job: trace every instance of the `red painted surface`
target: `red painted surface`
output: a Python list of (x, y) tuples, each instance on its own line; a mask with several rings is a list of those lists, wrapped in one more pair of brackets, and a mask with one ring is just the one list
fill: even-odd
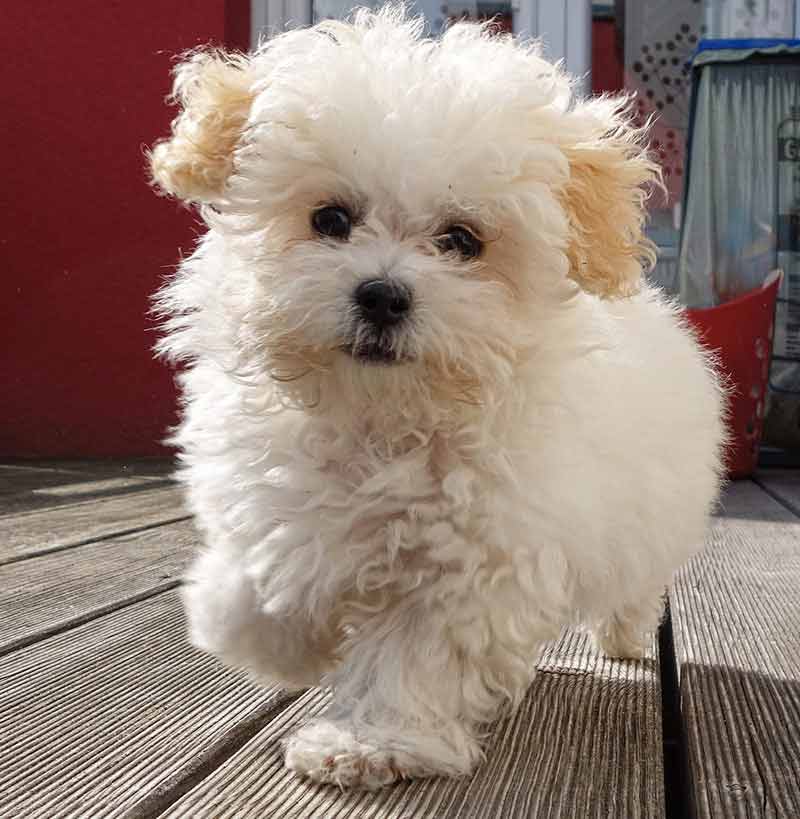
[(162, 452), (159, 442), (175, 417), (176, 400), (170, 371), (152, 358), (153, 325), (147, 316), (150, 295), (180, 256), (191, 249), (199, 227), (191, 213), (174, 202), (156, 197), (146, 183), (143, 147), (165, 133), (172, 115), (162, 101), (169, 88), (173, 54), (207, 41), (247, 48), (249, 0), (135, 0), (86, 0), (80, 3), (40, 0), (33, 7), (27, 3), (5, 3), (0, 30), (3, 76), (0, 90), (4, 145), (0, 158), (0, 455), (33, 456), (148, 455)]
[(592, 64), (591, 69), (592, 93), (613, 92), (624, 90), (624, 75), (621, 48), (617, 41), (617, 36), (614, 20), (593, 20), (592, 27)]

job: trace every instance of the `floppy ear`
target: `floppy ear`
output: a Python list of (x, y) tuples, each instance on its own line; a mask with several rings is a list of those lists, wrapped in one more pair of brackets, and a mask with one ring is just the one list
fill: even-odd
[(176, 68), (171, 99), (181, 107), (171, 126), (172, 135), (156, 144), (149, 155), (152, 180), (164, 191), (187, 201), (212, 202), (220, 198), (233, 167), (233, 154), (243, 132), (252, 99), (251, 86), (252, 82), (250, 62), (246, 56), (229, 54), (216, 50), (195, 52)]
[(656, 261), (655, 246), (644, 236), (645, 202), (653, 185), (661, 186), (660, 167), (647, 156), (645, 129), (635, 129), (631, 123), (629, 99), (601, 97), (583, 103), (570, 113), (576, 138), (563, 148), (569, 164), (570, 175), (562, 193), (571, 228), (567, 253), (570, 266), (569, 276), (585, 290), (605, 298), (623, 297), (638, 292), (644, 267), (649, 270)]

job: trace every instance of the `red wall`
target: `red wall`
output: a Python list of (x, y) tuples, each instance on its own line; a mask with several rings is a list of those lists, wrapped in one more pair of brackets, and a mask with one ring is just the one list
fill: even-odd
[(149, 297), (183, 252), (190, 251), (199, 228), (193, 216), (174, 202), (156, 197), (146, 183), (143, 148), (165, 132), (172, 116), (162, 100), (169, 89), (172, 55), (202, 42), (248, 47), (249, 0), (84, 0), (80, 3), (39, 0), (4, 4), (0, 36), (3, 70), (0, 98), (3, 126), (0, 170), (0, 455), (31, 456), (147, 455), (163, 452), (158, 442), (175, 418), (175, 395), (170, 371), (152, 358), (153, 324), (147, 317)]
[[(0, 455), (37, 456), (148, 455), (164, 451), (158, 443), (175, 417), (175, 395), (170, 372), (150, 354), (156, 332), (147, 314), (150, 296), (182, 252), (189, 252), (200, 227), (190, 212), (171, 201), (156, 197), (145, 181), (143, 147), (166, 133), (171, 114), (162, 101), (169, 89), (173, 55), (197, 44), (211, 42), (246, 49), (249, 36), (249, 0), (89, 0), (77, 3), (41, 0), (4, 4), (0, 29), (3, 76), (0, 93), (3, 128), (0, 156)], [(612, 23), (596, 22), (593, 27), (593, 86), (599, 91), (622, 87), (621, 67), (615, 53)]]

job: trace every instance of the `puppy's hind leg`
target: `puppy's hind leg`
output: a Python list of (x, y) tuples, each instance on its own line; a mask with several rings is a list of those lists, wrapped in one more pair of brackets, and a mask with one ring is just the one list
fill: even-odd
[(220, 549), (213, 549), (202, 554), (189, 571), (182, 594), (187, 615), (190, 638), (195, 646), (216, 656), (228, 665), (249, 670), (260, 680), (293, 689), (318, 685), (322, 676), (333, 667), (334, 637), (325, 626), (317, 627), (301, 611), (283, 615), (264, 612), (251, 580), (245, 573), (242, 563), (234, 556)]
[(664, 614), (663, 591), (655, 591), (644, 600), (632, 605), (624, 605), (612, 613), (595, 621), (593, 628), (594, 639), (599, 648), (609, 657), (621, 659), (639, 659), (643, 657), (652, 635), (658, 627)]

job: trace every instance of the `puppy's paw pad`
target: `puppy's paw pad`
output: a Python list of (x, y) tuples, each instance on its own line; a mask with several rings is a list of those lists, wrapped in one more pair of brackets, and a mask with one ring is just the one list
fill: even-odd
[(410, 768), (400, 765), (396, 756), (359, 740), (349, 731), (330, 722), (320, 721), (303, 727), (289, 739), (286, 745), (285, 762), (288, 768), (317, 782), (337, 785), (341, 787), (357, 787), (375, 790), (413, 774)]

